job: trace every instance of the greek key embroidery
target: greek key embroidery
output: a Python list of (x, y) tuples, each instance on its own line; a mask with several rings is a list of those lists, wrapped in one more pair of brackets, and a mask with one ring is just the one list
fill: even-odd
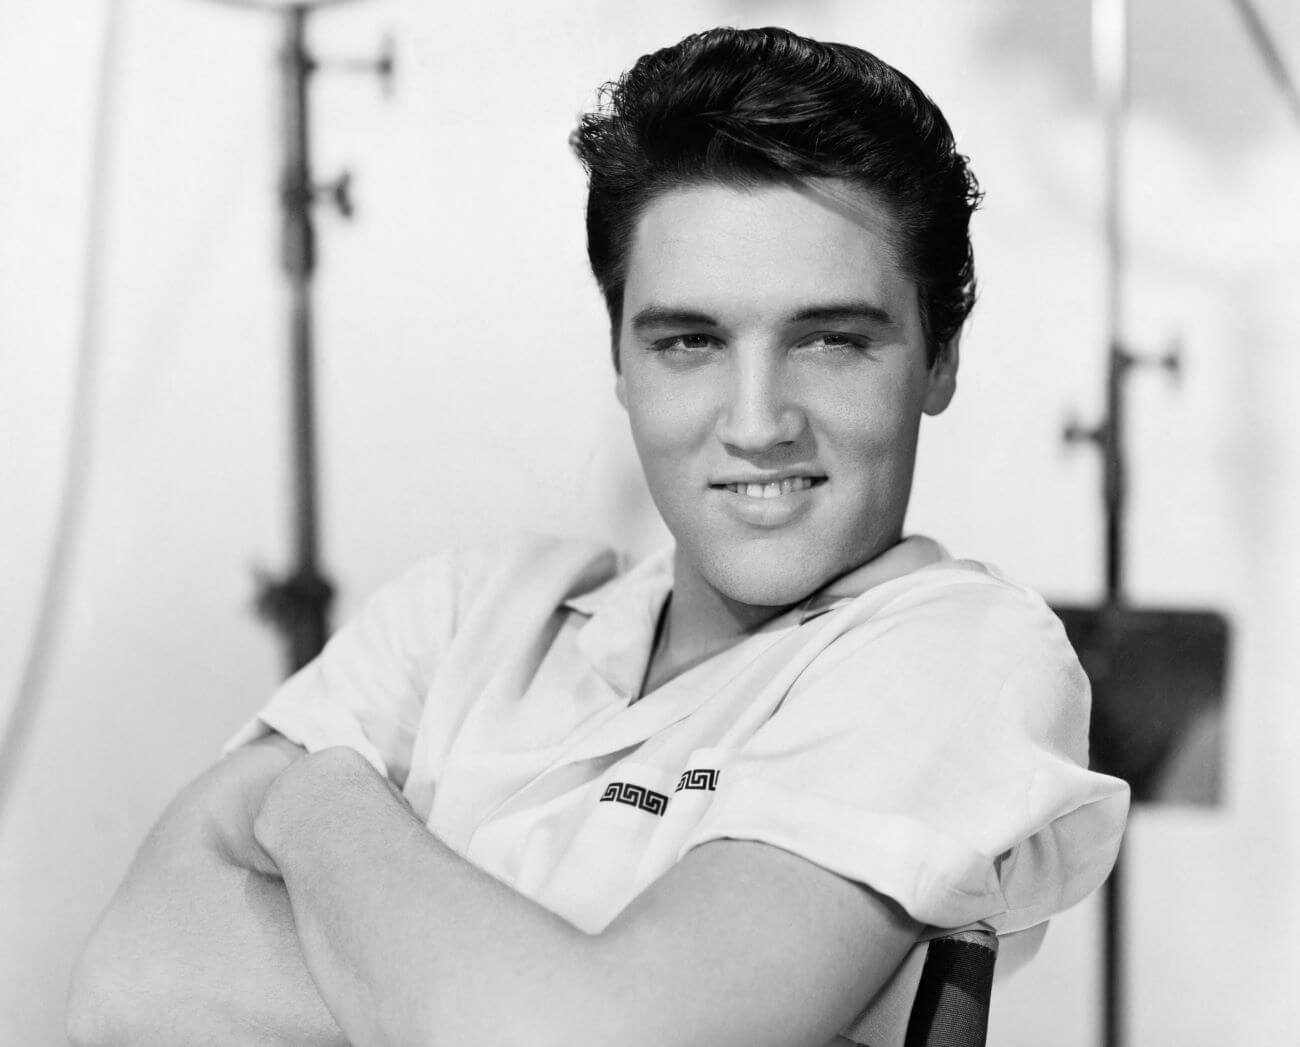
[(674, 791), (693, 790), (716, 791), (719, 771), (715, 769), (696, 768), (683, 772)]
[(669, 800), (668, 796), (632, 783), (620, 782), (610, 782), (601, 798), (601, 802), (616, 802), (628, 805), (657, 816), (662, 816), (665, 812)]

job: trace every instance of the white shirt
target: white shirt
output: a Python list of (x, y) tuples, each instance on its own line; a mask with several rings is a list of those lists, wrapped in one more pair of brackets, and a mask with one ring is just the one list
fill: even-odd
[[(1128, 808), (1124, 782), (1086, 770), (1089, 687), (1062, 627), (1041, 599), (983, 564), (952, 559), (930, 539), (911, 537), (729, 648), (635, 701), (672, 578), (669, 552), (618, 576), (612, 552), (589, 544), (531, 537), (491, 550), (460, 550), (427, 561), (379, 593), (226, 747), (231, 749), (272, 728), (311, 750), (349, 744), (394, 779), (432, 832), (463, 856), (587, 932), (597, 932), (693, 846), (723, 837), (771, 843), (891, 897), (915, 918), (938, 929), (981, 924), (1036, 947), (1045, 920), (1095, 890), (1113, 865)], [(924, 951), (919, 947), (848, 1035), (878, 1047), (900, 1042)]]

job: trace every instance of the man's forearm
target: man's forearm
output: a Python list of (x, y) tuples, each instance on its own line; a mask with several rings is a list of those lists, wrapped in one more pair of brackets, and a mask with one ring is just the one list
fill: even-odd
[[(566, 988), (580, 979), (560, 976), (580, 968), (592, 940), (576, 928), (455, 855), (389, 795), (381, 780), (360, 760), (343, 750), (311, 756), (323, 773), (306, 772), (286, 790), (296, 795), (268, 795), (268, 807), (258, 825), (258, 837), (283, 871), (308, 969), (352, 1042), (372, 1044), (443, 1042), (468, 1047), (479, 1044), (548, 1043), (553, 1018), (567, 1011)], [(303, 763), (274, 788), (310, 765)]]
[[(305, 970), (283, 882), (245, 867), (259, 862), (236, 857), (238, 833), (228, 832), (193, 787), (174, 804), (143, 845), (126, 878), (95, 931), (74, 976), (69, 1006), (69, 1032), (75, 1044), (177, 1045), (220, 1042), (286, 1045), (346, 1044)], [(266, 755), (240, 756), (240, 760), (265, 763), (268, 779), (276, 769)]]
[(283, 874), (307, 968), (347, 1038), (368, 1047), (443, 1043), (463, 1047), (554, 1047), (679, 1044), (748, 1046), (827, 1042), (883, 986), (916, 940), (920, 926), (890, 900), (780, 848), (753, 841), (714, 841), (697, 849), (638, 897), (602, 933), (589, 935), (452, 852), (400, 803), (363, 757), (340, 747), (302, 758), (270, 786), (254, 826), (257, 840)]

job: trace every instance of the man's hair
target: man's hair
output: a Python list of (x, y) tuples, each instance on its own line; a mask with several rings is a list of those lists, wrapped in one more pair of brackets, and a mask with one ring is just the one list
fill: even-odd
[(848, 45), (815, 41), (780, 28), (744, 29), (720, 28), (700, 33), (639, 59), (623, 77), (602, 87), (596, 108), (583, 116), (570, 141), (590, 177), (586, 217), (589, 261), (609, 310), (616, 356), (627, 264), (635, 222), (652, 199), (674, 189), (706, 183), (734, 185), (795, 184), (811, 178), (837, 178), (865, 189), (886, 206), (893, 222), (892, 244), (904, 273), (915, 282), (929, 361), (958, 333), (975, 301), (975, 278), (968, 222), (981, 197), (977, 183), (940, 110), (908, 77), (868, 52)]

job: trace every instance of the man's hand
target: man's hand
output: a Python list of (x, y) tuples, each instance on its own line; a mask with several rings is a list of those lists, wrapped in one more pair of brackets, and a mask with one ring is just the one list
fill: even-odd
[[(378, 823), (396, 818), (410, 822), (421, 829), (399, 791), (352, 748), (337, 746), (306, 755), (289, 765), (266, 790), (260, 808), (252, 822), (254, 845), (277, 874), (283, 862), (296, 860), (311, 861), (323, 857), (319, 844), (340, 833), (355, 834), (381, 828)], [(376, 832), (376, 846), (385, 834)]]
[(137, 1047), (182, 1047), (187, 1044), (254, 1043), (291, 1047), (320, 1047), (346, 1044), (305, 970), (288, 899), (275, 864), (254, 837), (253, 822), (269, 785), (301, 757), (302, 749), (274, 735), (231, 754), (182, 792), (144, 842), (125, 880), (95, 930), (72, 978), (68, 1015), (69, 1037), (77, 1046), (129, 1043)]

